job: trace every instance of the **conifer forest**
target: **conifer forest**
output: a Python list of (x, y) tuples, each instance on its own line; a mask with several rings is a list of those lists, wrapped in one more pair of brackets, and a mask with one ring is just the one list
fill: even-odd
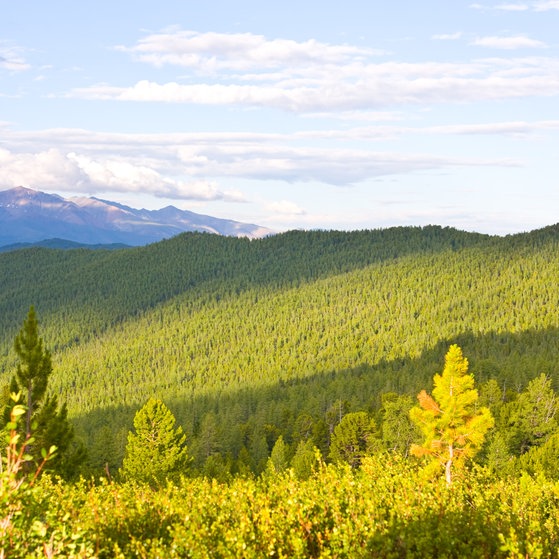
[(53, 557), (94, 558), (242, 558), (559, 557), (559, 225), (500, 238), (435, 226), (359, 231), (292, 231), (255, 240), (189, 232), (148, 246), (108, 250), (29, 248), (0, 253), (0, 558)]

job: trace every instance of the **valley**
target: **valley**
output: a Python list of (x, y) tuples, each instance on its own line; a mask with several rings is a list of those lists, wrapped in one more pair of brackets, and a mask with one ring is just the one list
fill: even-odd
[[(449, 347), (456, 343), (464, 352), (482, 404), (490, 410), (495, 423), (473, 464), (484, 469), (487, 494), (495, 490), (494, 483), (515, 483), (523, 475), (540, 475), (551, 481), (559, 479), (555, 458), (559, 438), (558, 415), (559, 290), (556, 279), (559, 262), (559, 230), (557, 226), (506, 237), (487, 236), (433, 226), (350, 232), (298, 231), (252, 240), (189, 232), (145, 247), (110, 250), (27, 248), (0, 255), (0, 380), (6, 386), (18, 362), (11, 346), (29, 307), (35, 306), (45, 347), (52, 351), (53, 372), (48, 389), (67, 406), (68, 417), (88, 455), (78, 474), (118, 480), (135, 416), (150, 397), (164, 401), (186, 436), (189, 465), (183, 472), (193, 485), (189, 491), (208, 491), (197, 484), (209, 479), (232, 488), (248, 479), (269, 481), (270, 467), (301, 479), (298, 483), (323, 483), (328, 475), (344, 476), (332, 445), (346, 419), (367, 417), (366, 454), (373, 460), (395, 460), (393, 476), (411, 466), (410, 480), (421, 475), (420, 461), (409, 457), (410, 444), (421, 440), (408, 415), (419, 391), (431, 389), (433, 376), (440, 371)], [(85, 490), (72, 496), (64, 490), (63, 499), (81, 499)], [(314, 467), (326, 468), (305, 481)], [(93, 488), (90, 499), (102, 499)], [(352, 475), (364, 476), (360, 467)]]

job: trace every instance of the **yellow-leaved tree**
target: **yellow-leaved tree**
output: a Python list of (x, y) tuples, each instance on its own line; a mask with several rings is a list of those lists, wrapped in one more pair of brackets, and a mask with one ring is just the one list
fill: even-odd
[(494, 420), (488, 408), (477, 406), (478, 394), (475, 388), (473, 375), (468, 374), (468, 362), (458, 345), (452, 345), (445, 357), (445, 365), (442, 375), (436, 374), (434, 378), (433, 397), (423, 390), (418, 395), (419, 406), (410, 409), (410, 418), (420, 429), (424, 437), (424, 442), (420, 445), (411, 445), (411, 453), (417, 456), (431, 457), (430, 467), (434, 469), (444, 468), (447, 484), (451, 483), (454, 469), (463, 468), (465, 463), (476, 454), (484, 442), (486, 433), (494, 424)]

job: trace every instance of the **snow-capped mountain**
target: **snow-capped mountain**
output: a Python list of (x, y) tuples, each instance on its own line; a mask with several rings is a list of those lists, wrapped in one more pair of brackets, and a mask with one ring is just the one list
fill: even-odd
[(152, 243), (188, 231), (201, 231), (230, 236), (243, 236), (251, 238), (260, 238), (273, 232), (261, 226), (212, 217), (178, 209), (171, 205), (159, 210), (134, 209), (114, 202), (92, 198), (66, 198), (22, 187), (18, 187), (0, 192), (0, 246), (18, 243), (33, 243), (47, 239), (57, 238), (84, 244), (105, 244), (120, 243), (136, 246)]

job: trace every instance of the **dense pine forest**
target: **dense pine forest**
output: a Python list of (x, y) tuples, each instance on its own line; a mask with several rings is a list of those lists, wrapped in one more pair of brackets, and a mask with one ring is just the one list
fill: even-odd
[[(39, 453), (33, 462), (42, 474), (18, 488), (29, 502), (18, 501), (4, 486), (2, 497), (14, 506), (12, 532), (3, 530), (5, 557), (48, 556), (47, 541), (59, 556), (146, 557), (402, 557), (406, 556), (553, 557), (559, 544), (559, 438), (557, 390), (559, 386), (559, 226), (506, 237), (496, 237), (431, 226), (352, 232), (294, 231), (254, 241), (206, 234), (185, 234), (147, 247), (107, 250), (29, 248), (0, 254), (0, 376), (6, 431), (17, 432), (18, 417), (9, 417), (10, 407), (26, 404), (10, 398), (12, 380), (23, 356), (13, 349), (30, 307), (37, 313), (39, 333), (52, 366), (41, 410), (58, 409), (54, 457)], [(486, 417), (483, 434), (452, 482), (436, 469), (427, 468), (425, 419), (440, 401), (415, 398), (423, 391), (432, 392), (435, 377), (459, 348), (465, 357), (463, 374), (472, 384), (470, 417)], [(139, 441), (143, 429), (158, 417), (165, 423), (173, 453), (164, 472), (149, 470)], [(18, 529), (33, 535), (26, 544), (15, 544)], [(63, 452), (73, 452), (75, 461), (56, 460)], [(65, 533), (59, 522), (71, 512)], [(51, 421), (45, 410), (39, 427)], [(12, 463), (19, 443), (12, 441)]]

